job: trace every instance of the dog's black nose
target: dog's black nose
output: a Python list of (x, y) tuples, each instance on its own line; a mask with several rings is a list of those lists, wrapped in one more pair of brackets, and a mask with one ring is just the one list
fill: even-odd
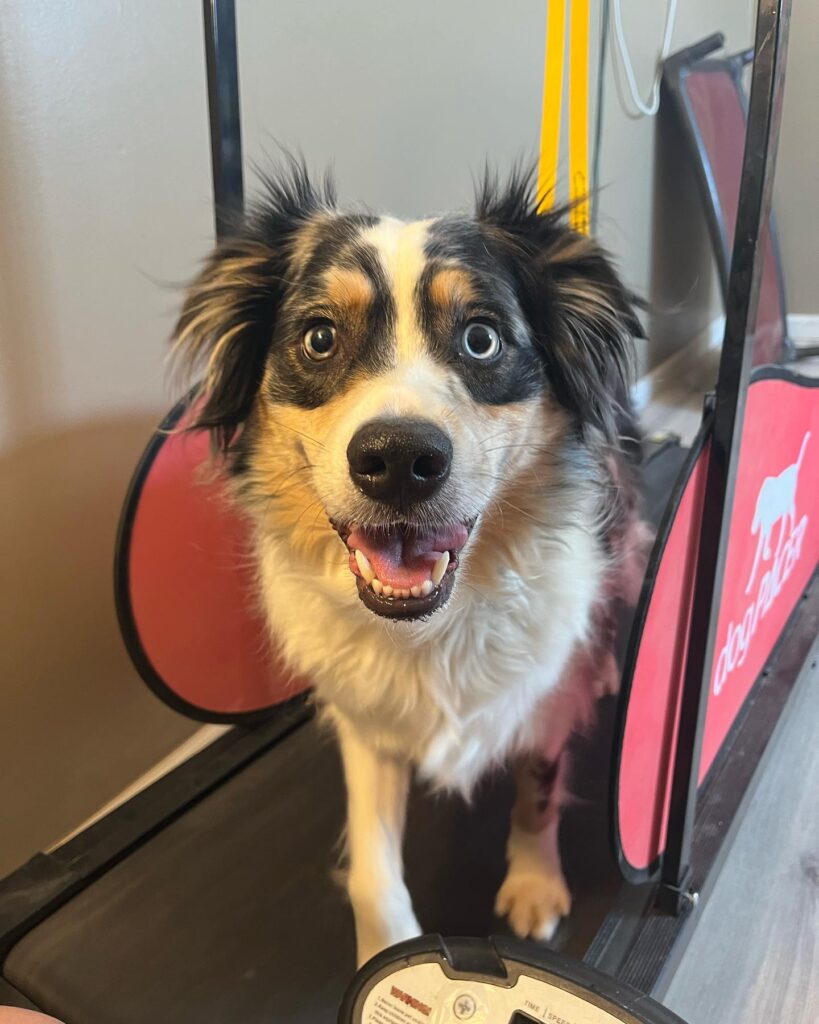
[(402, 508), (431, 497), (439, 490), (449, 476), (453, 452), (451, 440), (442, 430), (429, 421), (381, 420), (367, 423), (357, 431), (348, 445), (347, 455), (351, 477), (360, 490), (367, 496), (398, 508)]

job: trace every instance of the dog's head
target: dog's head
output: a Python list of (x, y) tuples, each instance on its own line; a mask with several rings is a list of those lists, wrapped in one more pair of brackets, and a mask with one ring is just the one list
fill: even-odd
[(299, 165), (266, 185), (265, 193), (230, 240), (217, 247), (187, 297), (175, 334), (176, 351), (189, 363), (204, 366), (203, 397), (197, 425), (210, 429), (261, 525), (316, 556), (334, 530), (349, 550), (350, 584), (370, 611), (390, 618), (419, 619), (444, 606), (452, 591), (459, 559), (474, 527), (535, 462), (591, 437), (616, 445), (618, 404), (626, 393), (634, 319), (631, 298), (597, 245), (565, 227), (563, 213), (538, 213), (529, 175), (514, 175), (504, 187), (488, 178), (479, 193), (475, 213), (407, 223), (389, 218), (339, 211), (330, 186), (315, 188)]

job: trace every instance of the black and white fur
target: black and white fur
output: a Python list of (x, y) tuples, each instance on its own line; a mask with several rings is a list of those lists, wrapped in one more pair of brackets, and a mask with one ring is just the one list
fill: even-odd
[[(521, 786), (508, 841), (509, 869), (497, 902), (519, 934), (547, 938), (569, 905), (557, 844), (564, 743), (594, 700), (594, 659), (601, 613), (616, 587), (633, 503), (623, 440), (635, 318), (631, 297), (598, 245), (566, 228), (563, 211), (538, 213), (529, 175), (515, 173), (505, 185), (487, 176), (473, 213), (412, 222), (338, 209), (331, 186), (315, 187), (297, 164), (267, 183), (262, 195), (230, 240), (219, 245), (190, 289), (174, 336), (177, 354), (204, 370), (201, 415), (231, 473), (235, 498), (253, 521), (261, 593), (275, 640), (294, 669), (310, 678), (340, 741), (348, 790), (349, 892), (356, 920), (359, 960), (419, 931), (402, 871), (401, 848), (408, 785), (413, 770), (436, 786), (468, 793), (488, 768), (513, 760)], [(381, 420), (432, 424), (451, 440), (452, 460), (445, 483), (430, 499), (399, 507), (368, 497), (351, 477), (347, 446), (363, 425)], [(354, 529), (412, 534), (454, 525), (469, 539), (454, 551), (442, 583), (425, 597), (376, 595), (345, 544)], [(492, 327), (501, 347), (491, 358), (474, 358), (464, 341), (467, 326), (476, 322)], [(327, 358), (313, 359), (306, 339), (317, 324), (331, 330), (334, 349)]]

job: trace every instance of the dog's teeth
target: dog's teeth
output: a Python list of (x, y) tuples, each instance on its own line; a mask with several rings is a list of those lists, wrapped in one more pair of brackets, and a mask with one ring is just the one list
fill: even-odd
[(411, 588), (411, 593), (412, 597), (417, 598), (421, 596), (421, 585), (416, 585)]
[(375, 578), (370, 581), (370, 585), (373, 591), (378, 595), (382, 594), (384, 587), (379, 579)]
[(420, 586), (420, 596), (425, 597), (429, 595), (432, 591), (434, 589), (434, 585), (431, 580), (427, 580)]
[(440, 583), (446, 571), (450, 560), (450, 556), (448, 551), (445, 551), (439, 558), (432, 569), (431, 578), (432, 583), (436, 586)]
[(391, 597), (393, 594), (393, 588), (389, 585), (383, 585), (383, 596), (387, 597)]
[(375, 573), (369, 561), (362, 551), (356, 549), (355, 554), (355, 559), (363, 578), (368, 584), (372, 582), (375, 577)]
[(394, 590), (394, 596), (401, 599), (407, 599), (410, 595), (409, 590), (402, 588)]

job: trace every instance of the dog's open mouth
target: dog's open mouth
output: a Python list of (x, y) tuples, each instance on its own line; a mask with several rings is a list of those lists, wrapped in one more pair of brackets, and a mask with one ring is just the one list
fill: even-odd
[(430, 615), (446, 603), (451, 593), (460, 552), (468, 540), (474, 522), (450, 524), (432, 529), (423, 529), (403, 524), (382, 528), (345, 527), (332, 520), (330, 521), (349, 550), (349, 566), (356, 579), (360, 598), (369, 609), (379, 615), (392, 618), (411, 619)]

